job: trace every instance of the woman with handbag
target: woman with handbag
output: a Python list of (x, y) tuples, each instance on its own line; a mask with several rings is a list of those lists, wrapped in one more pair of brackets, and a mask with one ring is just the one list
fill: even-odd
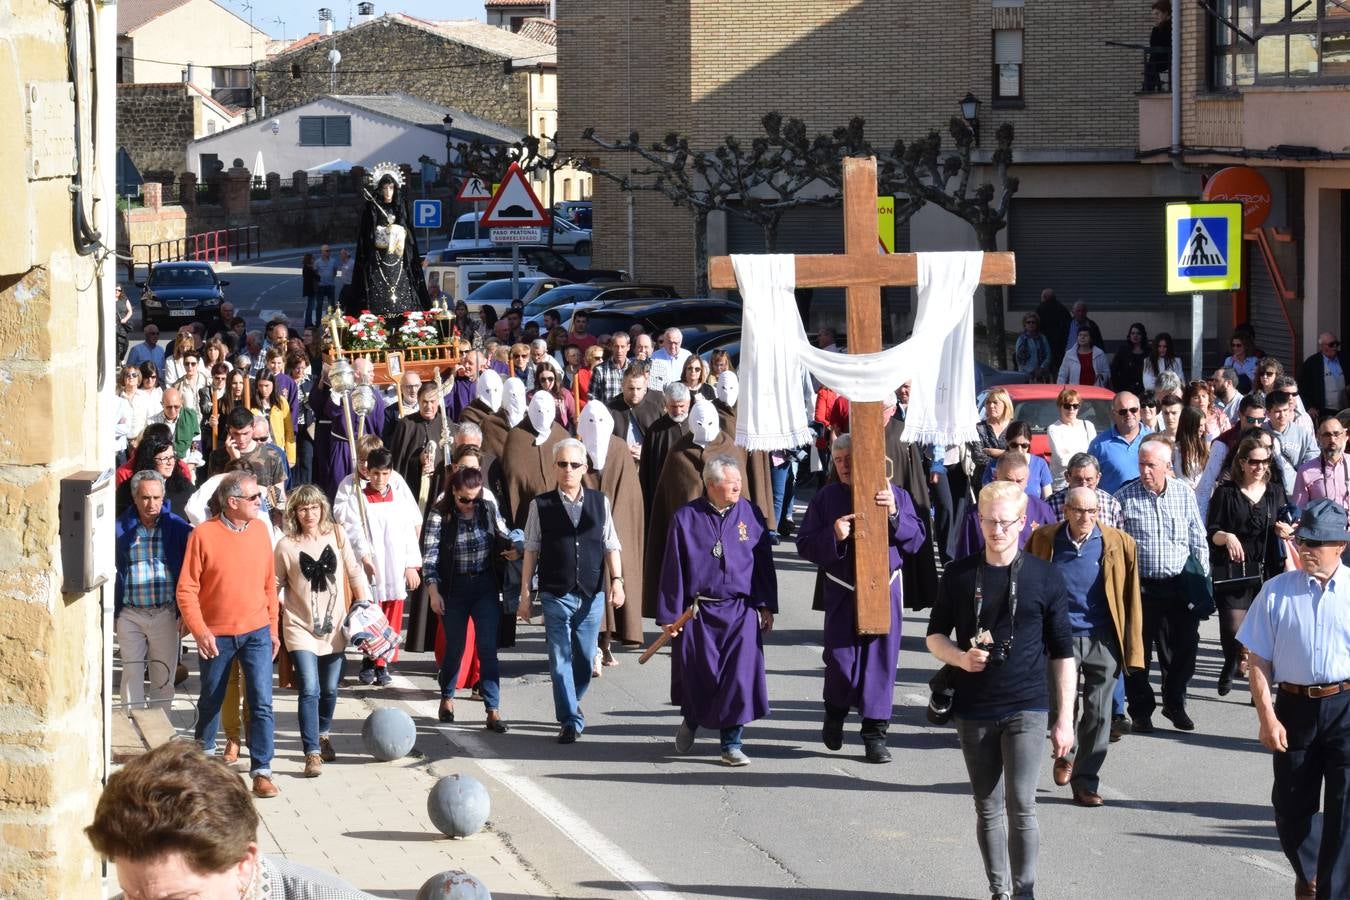
[(280, 627), (299, 693), (298, 716), (307, 777), (318, 777), (323, 763), (336, 757), (328, 737), (335, 709), (346, 644), (342, 624), (352, 599), (369, 601), (371, 592), (362, 567), (332, 516), (324, 492), (312, 485), (301, 485), (291, 494), (285, 507), (284, 536), (274, 548), (278, 594), (281, 599)]
[(1256, 436), (1247, 436), (1240, 442), (1230, 470), (1230, 479), (1216, 487), (1208, 509), (1207, 530), (1211, 547), (1211, 567), (1224, 659), (1218, 679), (1217, 692), (1221, 697), (1230, 693), (1234, 672), (1245, 676), (1245, 652), (1237, 641), (1236, 635), (1262, 583), (1283, 570), (1283, 541), (1292, 536), (1293, 527), (1279, 519), (1288, 500), (1280, 479), (1270, 477), (1274, 453)]
[(478, 686), (486, 708), (485, 728), (501, 735), (509, 730), (500, 713), (498, 631), (501, 620), (501, 561), (518, 558), (496, 503), (484, 496), (484, 474), (477, 468), (465, 466), (455, 471), (443, 496), (429, 512), (423, 535), (423, 575), (432, 612), (441, 617), (446, 640), (439, 679), (442, 697), (437, 716), (440, 722), (454, 722), (453, 698), (466, 639), (467, 623), (472, 619), (481, 672)]

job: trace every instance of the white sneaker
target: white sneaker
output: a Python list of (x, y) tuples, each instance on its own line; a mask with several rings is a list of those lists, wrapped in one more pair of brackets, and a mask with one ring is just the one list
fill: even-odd
[(750, 759), (741, 749), (737, 748), (727, 751), (723, 751), (721, 755), (721, 760), (724, 765), (731, 767), (742, 767), (750, 764)]
[(683, 754), (687, 753), (692, 749), (695, 739), (695, 729), (689, 726), (687, 722), (682, 721), (677, 731), (675, 739), (675, 745), (677, 752)]

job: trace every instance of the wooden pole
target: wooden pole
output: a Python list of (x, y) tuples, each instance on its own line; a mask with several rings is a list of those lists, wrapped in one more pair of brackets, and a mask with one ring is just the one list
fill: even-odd
[[(374, 543), (362, 490), (356, 446), (356, 439), (353, 435), (353, 422), (350, 404), (350, 392), (345, 392), (339, 395), (347, 431), (347, 440), (353, 467), (353, 488), (357, 497), (357, 504), (364, 532), (368, 541)], [(335, 352), (339, 361), (344, 359), (336, 319), (330, 320)]]

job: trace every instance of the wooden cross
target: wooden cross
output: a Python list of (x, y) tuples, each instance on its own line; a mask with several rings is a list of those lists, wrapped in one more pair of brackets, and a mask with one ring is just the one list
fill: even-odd
[[(884, 286), (915, 286), (917, 282), (917, 254), (885, 254), (879, 252), (876, 159), (845, 158), (843, 167), (844, 253), (840, 255), (798, 255), (795, 259), (797, 287), (844, 287), (846, 292), (848, 351), (854, 353), (870, 353), (882, 350), (880, 290)], [(887, 484), (883, 410), (881, 402), (851, 403), (852, 485), (856, 569), (855, 592), (857, 630), (860, 635), (887, 634), (890, 630), (888, 524), (884, 509), (875, 504), (874, 495)], [(1005, 285), (1015, 283), (1015, 264), (1012, 252), (985, 253), (980, 283)], [(710, 285), (717, 289), (737, 288), (731, 257), (716, 257), (710, 260)]]

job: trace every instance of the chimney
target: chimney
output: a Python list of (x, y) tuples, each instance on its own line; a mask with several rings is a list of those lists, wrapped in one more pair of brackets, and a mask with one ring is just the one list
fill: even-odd
[(204, 67), (196, 64), (188, 63), (184, 77), (185, 83), (192, 84), (207, 91), (208, 93), (212, 90), (211, 75), (211, 71), (208, 67)]
[(356, 20), (357, 24), (363, 24), (370, 21), (374, 18), (374, 3), (366, 1), (358, 3)]
[(318, 17), (322, 25), (322, 29), (325, 36), (330, 36), (333, 32), (333, 22), (332, 9), (325, 7), (318, 10)]

